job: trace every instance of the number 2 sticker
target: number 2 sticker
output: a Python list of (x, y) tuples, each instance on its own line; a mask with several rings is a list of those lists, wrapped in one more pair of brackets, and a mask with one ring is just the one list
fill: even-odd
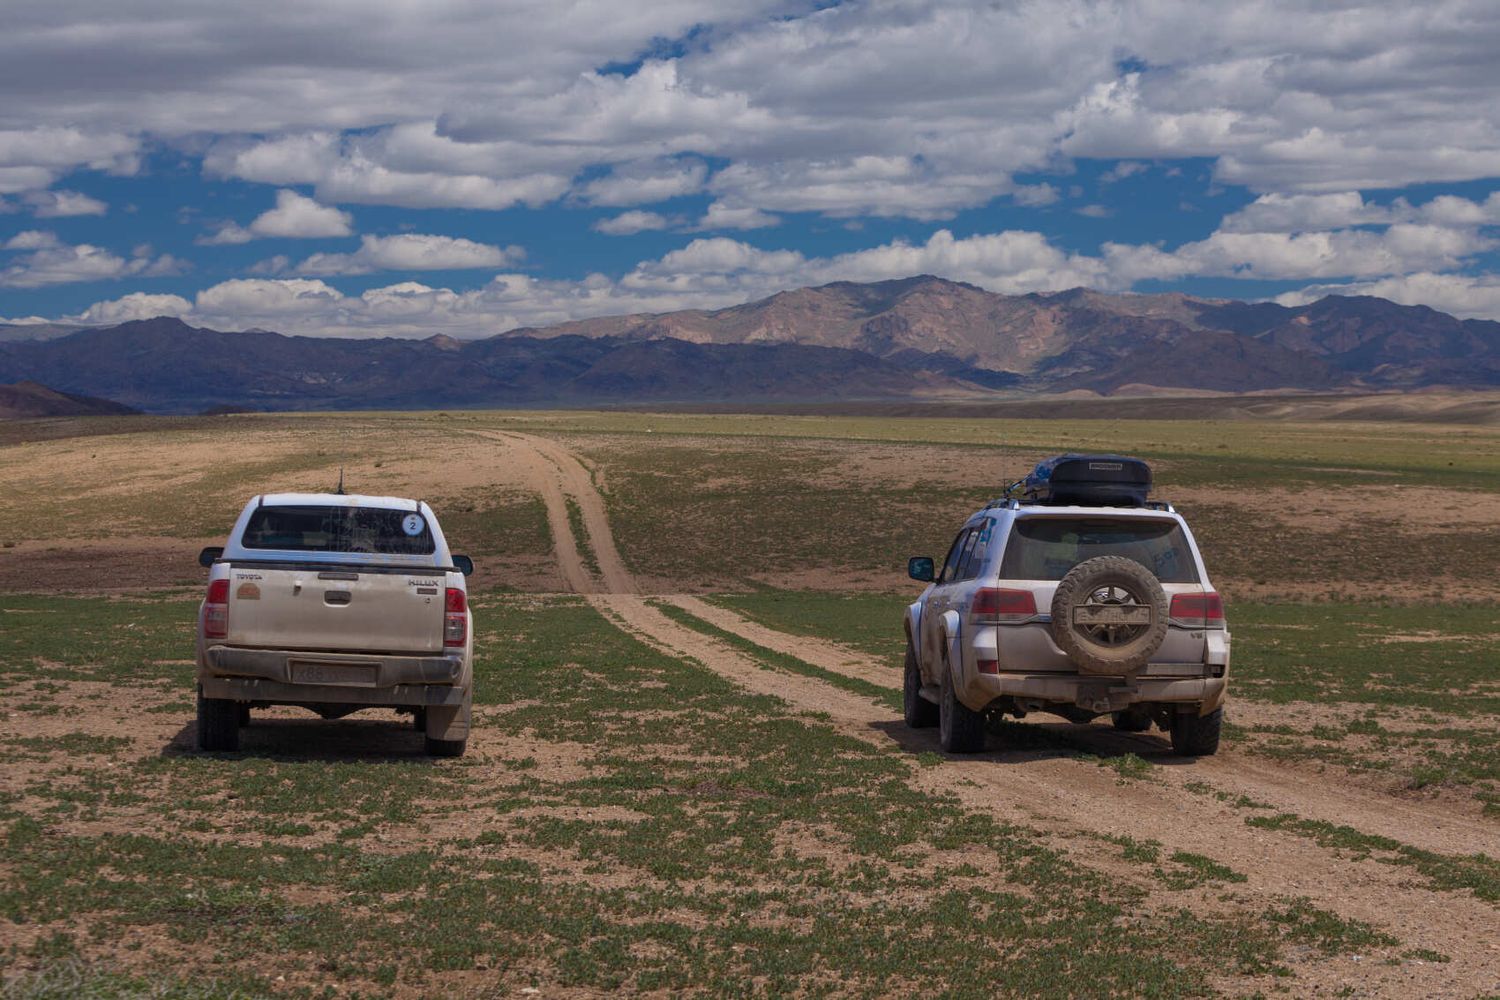
[(420, 535), (423, 531), (425, 527), (424, 519), (416, 513), (412, 513), (405, 516), (402, 522), (402, 528), (406, 535), (413, 537)]

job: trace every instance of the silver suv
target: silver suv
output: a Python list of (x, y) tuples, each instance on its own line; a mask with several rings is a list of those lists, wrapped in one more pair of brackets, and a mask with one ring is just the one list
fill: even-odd
[[(1219, 746), (1231, 645), (1222, 607), (1187, 523), (1169, 504), (1107, 494), (1096, 504), (1087, 489), (1052, 495), (1044, 488), (993, 502), (967, 518), (940, 567), (929, 556), (909, 559), (909, 576), (930, 584), (906, 611), (905, 720), (913, 728), (939, 726), (941, 747), (951, 753), (983, 750), (987, 717), (1046, 711), (1080, 723), (1108, 713), (1118, 729), (1139, 733), (1153, 724), (1168, 732), (1175, 752), (1192, 756), (1213, 754)], [(1094, 456), (1062, 456), (1085, 461)]]

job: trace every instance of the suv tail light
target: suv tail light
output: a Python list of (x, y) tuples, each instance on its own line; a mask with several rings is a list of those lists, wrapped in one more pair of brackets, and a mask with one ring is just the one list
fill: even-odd
[(229, 610), (228, 606), (230, 582), (227, 578), (210, 581), (205, 601), (203, 616), (203, 631), (206, 639), (222, 639), (227, 637), (228, 616)]
[(467, 636), (466, 591), (455, 588), (447, 588), (445, 596), (444, 639), (444, 647), (461, 647), (465, 645)]
[(1224, 628), (1225, 622), (1222, 599), (1216, 592), (1208, 591), (1201, 593), (1180, 593), (1173, 596), (1170, 605), (1169, 616), (1173, 623), (1186, 628)]
[(982, 588), (975, 592), (970, 612), (970, 623), (978, 625), (1016, 624), (1024, 623), (1036, 617), (1037, 611), (1032, 591), (1000, 588)]

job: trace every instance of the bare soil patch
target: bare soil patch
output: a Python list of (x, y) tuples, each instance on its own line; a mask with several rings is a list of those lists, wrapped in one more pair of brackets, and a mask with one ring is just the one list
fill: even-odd
[(1355, 540), (1361, 531), (1380, 529), (1381, 524), (1398, 524), (1403, 533), (1420, 535), (1460, 529), (1487, 529), (1500, 525), (1500, 494), (1486, 491), (1409, 485), (1347, 485), (1336, 490), (1265, 487), (1252, 491), (1206, 487), (1172, 488), (1170, 500), (1186, 510), (1197, 504), (1250, 508), (1281, 523), (1328, 533), (1346, 533)]

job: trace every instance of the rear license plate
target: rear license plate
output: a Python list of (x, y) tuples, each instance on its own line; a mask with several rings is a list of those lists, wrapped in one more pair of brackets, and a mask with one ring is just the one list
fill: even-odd
[(291, 665), (291, 678), (294, 683), (323, 685), (375, 687), (379, 668), (373, 664), (357, 664), (302, 662), (293, 661)]
[(1146, 606), (1098, 605), (1081, 605), (1074, 608), (1074, 624), (1087, 626), (1096, 625), (1112, 626), (1135, 625), (1150, 625), (1152, 610)]

